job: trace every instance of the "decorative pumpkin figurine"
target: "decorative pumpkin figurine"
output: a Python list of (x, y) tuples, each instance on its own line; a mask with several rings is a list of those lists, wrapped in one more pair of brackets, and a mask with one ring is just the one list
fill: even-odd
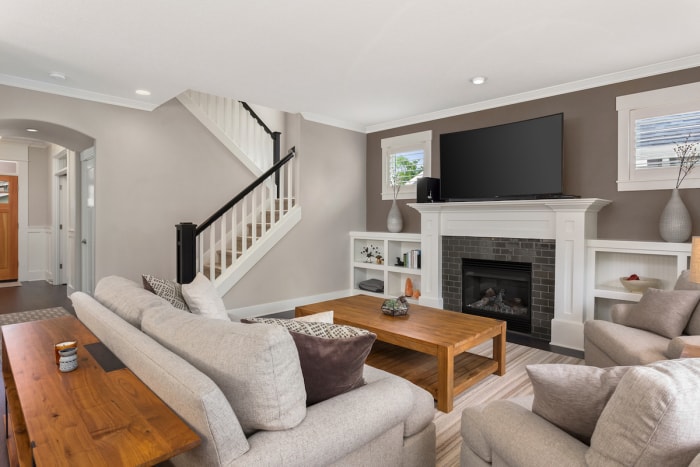
[(413, 286), (411, 278), (410, 277), (406, 279), (404, 295), (408, 297), (412, 297), (413, 295)]

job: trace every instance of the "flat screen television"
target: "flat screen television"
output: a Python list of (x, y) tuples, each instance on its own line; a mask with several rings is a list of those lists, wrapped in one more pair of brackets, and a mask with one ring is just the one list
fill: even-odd
[(440, 180), (441, 198), (445, 201), (463, 201), (509, 199), (529, 199), (561, 196), (563, 191), (562, 161), (563, 157), (563, 113), (495, 126), (440, 135)]

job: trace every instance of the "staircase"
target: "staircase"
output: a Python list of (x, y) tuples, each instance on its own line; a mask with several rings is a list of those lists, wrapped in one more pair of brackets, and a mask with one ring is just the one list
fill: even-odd
[(261, 119), (251, 108), (247, 103), (195, 91), (189, 90), (176, 97), (215, 137), (257, 177), (279, 160), (280, 153), (279, 149), (280, 133), (271, 131)]
[(258, 178), (200, 225), (184, 222), (177, 225), (177, 280), (181, 283), (189, 283), (199, 271), (210, 278), (220, 295), (225, 294), (280, 240), (301, 220), (301, 209), (297, 202), (298, 186), (297, 182), (296, 153), (294, 147), (283, 159), (279, 160), (280, 133), (271, 131), (247, 104), (229, 99), (191, 91), (187, 91), (177, 98)]

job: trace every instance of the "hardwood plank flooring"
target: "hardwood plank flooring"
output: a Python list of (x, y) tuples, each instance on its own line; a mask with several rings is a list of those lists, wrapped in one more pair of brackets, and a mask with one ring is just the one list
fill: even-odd
[(70, 300), (67, 296), (66, 285), (54, 286), (45, 281), (24, 281), (21, 286), (7, 287), (0, 287), (0, 314), (10, 313), (48, 308), (61, 306), (70, 312), (74, 311)]

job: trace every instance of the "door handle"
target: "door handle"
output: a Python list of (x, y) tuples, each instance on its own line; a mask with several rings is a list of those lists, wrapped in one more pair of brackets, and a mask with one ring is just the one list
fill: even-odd
[(87, 244), (87, 240), (85, 239), (84, 239), (80, 242), (83, 244)]

